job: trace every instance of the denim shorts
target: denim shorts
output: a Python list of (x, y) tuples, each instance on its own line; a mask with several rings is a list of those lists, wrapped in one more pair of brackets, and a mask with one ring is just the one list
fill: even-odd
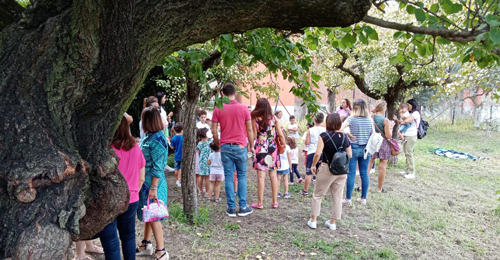
[(283, 171), (278, 170), (277, 173), (277, 174), (286, 175), (284, 174), (289, 174), (290, 173), (290, 169), (285, 169), (287, 170), (281, 170)]
[[(315, 153), (311, 153), (313, 154), (308, 154), (306, 157), (306, 175), (311, 175), (313, 174), (311, 170), (312, 164), (313, 164), (313, 160)], [(321, 164), (321, 160), (320, 159), (316, 165), (316, 167), (318, 170)]]
[(175, 161), (174, 169), (176, 170), (180, 170), (181, 169), (182, 161)]

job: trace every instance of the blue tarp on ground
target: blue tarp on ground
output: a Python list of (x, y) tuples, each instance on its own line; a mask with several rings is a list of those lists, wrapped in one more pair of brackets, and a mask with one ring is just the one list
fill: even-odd
[(465, 153), (453, 151), (454, 150), (450, 150), (439, 148), (438, 148), (434, 150), (427, 153), (432, 153), (449, 158), (456, 159), (463, 159), (480, 160), (485, 159), (485, 157), (477, 157), (473, 155)]

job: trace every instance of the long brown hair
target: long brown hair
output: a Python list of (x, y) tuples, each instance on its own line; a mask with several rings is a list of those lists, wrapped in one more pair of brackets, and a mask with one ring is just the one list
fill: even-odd
[(259, 98), (254, 109), (251, 113), (251, 117), (252, 119), (256, 119), (257, 117), (261, 117), (263, 123), (262, 128), (266, 129), (269, 124), (269, 122), (273, 115), (272, 109), (269, 102), (266, 98)]
[(346, 104), (350, 111), (351, 110), (352, 111), (351, 103), (349, 99), (345, 98), (344, 100), (346, 101)]
[(290, 149), (295, 149), (297, 147), (297, 143), (294, 137), (289, 136), (286, 140), (287, 141), (287, 145), (291, 146), (290, 147)]
[(135, 143), (135, 138), (131, 136), (128, 123), (126, 118), (122, 117), (121, 123), (116, 131), (114, 136), (112, 140), (112, 144), (115, 148), (119, 150), (122, 149), (126, 151), (129, 151), (134, 147)]
[(142, 112), (141, 116), (142, 126), (144, 133), (154, 133), (163, 130), (163, 123), (161, 118), (159, 109), (156, 107), (146, 107)]

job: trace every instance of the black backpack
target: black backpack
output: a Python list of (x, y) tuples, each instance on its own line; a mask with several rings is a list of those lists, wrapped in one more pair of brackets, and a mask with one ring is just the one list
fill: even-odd
[[(343, 146), (341, 146), (338, 149), (329, 133), (326, 133), (332, 142), (336, 150), (330, 162), (329, 168), (330, 172), (334, 175), (343, 175), (348, 173), (349, 167), (348, 168), (349, 162), (349, 158)], [(342, 133), (342, 140), (341, 144), (345, 143), (344, 142), (345, 134)]]
[(417, 135), (418, 139), (422, 139), (426, 136), (426, 132), (429, 127), (429, 123), (421, 118), (420, 123), (417, 129)]

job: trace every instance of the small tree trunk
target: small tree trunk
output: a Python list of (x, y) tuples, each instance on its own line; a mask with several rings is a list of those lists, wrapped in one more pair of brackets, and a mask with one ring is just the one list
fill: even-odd
[(333, 89), (328, 88), (328, 109), (329, 113), (334, 113), (336, 110), (336, 97), (335, 88)]
[(182, 176), (181, 181), (182, 185), (183, 207), (184, 213), (191, 222), (193, 221), (193, 217), (198, 214), (198, 206), (195, 175), (195, 163), (196, 139), (196, 113), (199, 97), (201, 87), (186, 75), (187, 83), (186, 102), (183, 111), (183, 123), (184, 129), (183, 136), (182, 167)]

